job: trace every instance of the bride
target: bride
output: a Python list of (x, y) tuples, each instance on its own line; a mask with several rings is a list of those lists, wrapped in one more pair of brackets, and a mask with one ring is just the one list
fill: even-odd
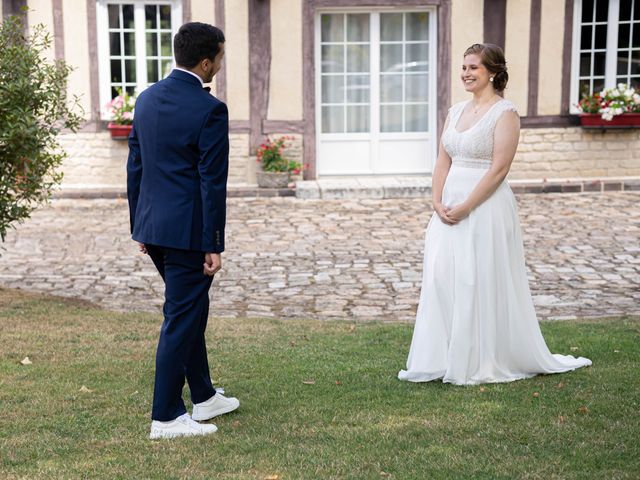
[(551, 354), (540, 331), (529, 288), (515, 197), (505, 180), (517, 148), (519, 136), (519, 118), (515, 105), (501, 96), (509, 78), (502, 48), (491, 44), (474, 44), (465, 51), (461, 77), (465, 90), (473, 94), (472, 100), (452, 105), (445, 124), (433, 177), (433, 205), (435, 212), (427, 227), (422, 288), (415, 326), (406, 369), (399, 372), (398, 379), (421, 383), (441, 378), (445, 382), (462, 385), (512, 381), (540, 374), (564, 372), (592, 364), (587, 358)]

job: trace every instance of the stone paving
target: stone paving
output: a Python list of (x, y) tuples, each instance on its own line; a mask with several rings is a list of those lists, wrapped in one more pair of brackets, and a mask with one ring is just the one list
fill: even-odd
[[(229, 200), (227, 250), (223, 257), (223, 271), (217, 275), (212, 288), (213, 316), (333, 318), (392, 321), (414, 321), (421, 279), (424, 230), (432, 211), (426, 198), (375, 200), (302, 200), (294, 198), (234, 198)], [(518, 195), (531, 288), (540, 318), (600, 317), (627, 314), (640, 315), (640, 193)], [(9, 234), (0, 257), (0, 286), (30, 290), (91, 300), (106, 308), (118, 310), (140, 310), (160, 312), (163, 286), (148, 257), (138, 253), (136, 245), (129, 239), (126, 201), (60, 199), (34, 213), (33, 217)]]

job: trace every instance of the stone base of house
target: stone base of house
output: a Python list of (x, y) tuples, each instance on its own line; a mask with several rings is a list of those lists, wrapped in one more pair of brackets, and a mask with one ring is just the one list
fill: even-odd
[[(564, 128), (535, 128), (522, 129), (519, 147), (509, 176), (510, 180), (526, 180), (533, 183), (526, 188), (532, 189), (541, 188), (537, 183), (547, 181), (547, 188), (577, 189), (582, 192), (598, 186), (588, 186), (599, 180), (601, 188), (615, 188), (616, 179), (640, 176), (640, 129), (618, 130), (586, 130), (579, 127)], [(62, 134), (59, 141), (69, 155), (62, 167), (64, 174), (62, 191), (91, 190), (121, 190), (126, 184), (127, 141), (112, 140), (107, 131)], [(258, 166), (255, 157), (250, 156), (249, 133), (230, 133), (230, 160), (229, 185), (252, 189), (256, 183), (255, 173)], [(389, 195), (400, 196), (405, 195), (402, 184), (407, 182), (406, 177), (398, 176), (395, 181), (377, 187), (370, 183), (365, 187), (348, 179), (352, 189), (359, 189), (362, 195), (376, 197)], [(281, 134), (290, 137), (286, 156), (303, 164), (303, 134)], [(326, 190), (325, 195), (313, 193), (315, 187), (308, 185), (305, 195), (327, 198), (344, 195), (332, 187)], [(410, 180), (417, 183), (410, 190), (427, 188), (419, 180)], [(551, 179), (584, 179), (554, 182), (562, 187), (551, 186)], [(625, 188), (623, 179), (621, 185), (619, 189)], [(271, 138), (281, 136), (275, 133)]]

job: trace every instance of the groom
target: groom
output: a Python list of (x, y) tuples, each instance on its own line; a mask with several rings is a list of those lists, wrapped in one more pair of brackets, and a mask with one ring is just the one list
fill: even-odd
[[(135, 116), (129, 140), (129, 153), (127, 165), (127, 185), (132, 235), (143, 253), (148, 254), (165, 282), (164, 319), (157, 348), (155, 381), (150, 439), (191, 435), (205, 435), (217, 431), (216, 425), (197, 423), (237, 409), (240, 401), (215, 391), (210, 378), (205, 339), (209, 305), (208, 293), (215, 273), (221, 268), (226, 214), (226, 186), (228, 170), (228, 113), (226, 105), (210, 94), (203, 84), (210, 82), (221, 67), (225, 39), (222, 31), (211, 25), (194, 22), (183, 25), (174, 38), (175, 69), (167, 78), (151, 86), (139, 95), (135, 108)], [(185, 377), (189, 385), (193, 406), (193, 417), (187, 413), (182, 397)]]

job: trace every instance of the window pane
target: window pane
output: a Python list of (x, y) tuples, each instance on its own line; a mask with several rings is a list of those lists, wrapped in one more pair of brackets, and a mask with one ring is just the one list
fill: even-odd
[(161, 55), (164, 56), (172, 56), (171, 33), (161, 33)]
[(425, 105), (407, 105), (405, 108), (405, 124), (406, 126), (405, 131), (410, 132), (424, 132), (428, 131), (428, 105), (424, 104)]
[(593, 82), (593, 92), (599, 92), (603, 90), (604, 90), (605, 86), (604, 82), (605, 82), (604, 78), (599, 78), (601, 79), (594, 79)]
[(128, 82), (136, 82), (136, 61), (134, 60), (125, 60), (125, 81)]
[(145, 29), (156, 29), (157, 25), (156, 6), (152, 5), (146, 5), (145, 8)]
[(633, 0), (621, 0), (620, 3), (620, 11), (619, 20), (630, 20), (631, 18), (631, 7)]
[(165, 29), (170, 29), (171, 27), (171, 7), (168, 5), (164, 5), (159, 7), (160, 11), (160, 28)]
[(369, 59), (369, 45), (347, 45), (347, 72), (368, 72), (370, 64)]
[(640, 88), (640, 77), (634, 77), (636, 78), (631, 78), (630, 82), (630, 86), (635, 89), (636, 89)]
[(618, 48), (629, 48), (630, 42), (630, 24), (620, 24), (618, 32)]
[(604, 76), (605, 74), (606, 52), (600, 52), (598, 53), (594, 53), (594, 57), (593, 76)]
[(402, 59), (402, 51), (403, 49), (401, 44), (393, 44), (391, 45), (381, 45), (380, 56), (381, 62), (381, 66), (380, 68), (382, 72), (403, 72)]
[(328, 107), (322, 107), (322, 129), (323, 133), (344, 133), (344, 107), (340, 106), (330, 106)]
[(409, 44), (405, 46), (405, 61), (406, 59), (405, 67), (406, 71), (426, 72), (428, 70), (427, 66), (428, 52), (428, 43), (421, 43), (419, 44)]
[(383, 105), (381, 108), (381, 113), (380, 117), (381, 123), (381, 132), (402, 132), (402, 106), (398, 105), (387, 106)]
[(134, 29), (134, 9), (133, 5), (122, 5), (123, 17), (123, 27), (129, 29)]
[(322, 47), (322, 72), (344, 72), (344, 49), (342, 45), (326, 45)]
[(416, 13), (410, 13), (406, 14), (406, 40), (411, 41), (428, 41), (428, 22), (429, 14), (426, 12), (418, 12)]
[(125, 91), (131, 96), (133, 96), (135, 93), (135, 88), (137, 87), (133, 86), (129, 85), (130, 86), (126, 86)]
[(634, 20), (640, 20), (640, 8), (636, 3), (634, 6), (634, 13), (633, 11)]
[(322, 103), (344, 103), (344, 75), (334, 76), (326, 76), (326, 75), (322, 77)]
[(382, 75), (380, 78), (380, 94), (382, 103), (395, 102), (402, 102), (402, 74), (397, 74), (395, 75)]
[(640, 75), (640, 51), (637, 50), (632, 52), (631, 59), (631, 75)]
[(369, 132), (369, 114), (370, 106), (347, 106), (347, 127), (346, 131), (354, 133), (359, 132)]
[(406, 75), (405, 79), (406, 91), (405, 101), (410, 102), (426, 102), (428, 99), (428, 76), (425, 74), (421, 74), (417, 75)]
[(623, 51), (618, 51), (617, 64), (617, 74), (626, 76), (628, 72), (628, 59), (629, 51)]
[(580, 48), (583, 50), (591, 49), (592, 41), (592, 27), (590, 26), (583, 26), (581, 29), (581, 43)]
[(158, 54), (157, 43), (157, 34), (155, 33), (147, 33), (146, 36), (146, 54), (148, 57), (151, 56), (157, 56)]
[(344, 42), (344, 15), (340, 14), (323, 14), (321, 17), (321, 42)]
[(381, 41), (403, 41), (403, 14), (399, 13), (384, 13), (380, 15), (381, 31)]
[(590, 88), (590, 82), (588, 79), (584, 79), (579, 81), (579, 87), (580, 97), (584, 96), (582, 95), (587, 95), (591, 93)]
[(607, 33), (607, 25), (597, 25), (595, 28), (595, 38), (594, 49), (606, 49)]
[(125, 55), (130, 56), (134, 56), (135, 54), (135, 35), (132, 31), (131, 33), (124, 33), (124, 49)]
[(369, 103), (370, 94), (369, 75), (352, 75), (347, 77), (347, 103)]
[(608, 12), (609, 0), (596, 0), (596, 21), (601, 22), (607, 21), (608, 17)]
[(112, 5), (108, 5), (109, 27), (110, 28), (118, 28), (120, 27), (119, 16), (119, 7), (120, 6), (111, 4)]
[(582, 22), (591, 22), (593, 17), (593, 4), (594, 0), (583, 0), (582, 5)]
[(352, 42), (369, 42), (369, 14), (347, 14), (347, 41)]
[(158, 70), (158, 64), (157, 60), (147, 60), (147, 80), (151, 83), (159, 81)]
[(110, 65), (111, 63), (111, 83), (118, 83), (123, 81), (122, 76), (121, 65), (121, 61), (119, 60), (111, 60)]
[(590, 68), (591, 54), (589, 53), (582, 53), (580, 56), (580, 76), (589, 76), (591, 75)]
[(168, 75), (170, 74), (172, 67), (172, 60), (162, 60), (161, 63), (161, 77), (164, 78)]
[(121, 33), (116, 32), (115, 33), (111, 33), (109, 34), (110, 42), (110, 55), (113, 56), (117, 56), (121, 55), (120, 34)]
[[(640, 23), (634, 23), (633, 30), (632, 48), (640, 48)], [(638, 10), (640, 10), (640, 3), (638, 6)]]

